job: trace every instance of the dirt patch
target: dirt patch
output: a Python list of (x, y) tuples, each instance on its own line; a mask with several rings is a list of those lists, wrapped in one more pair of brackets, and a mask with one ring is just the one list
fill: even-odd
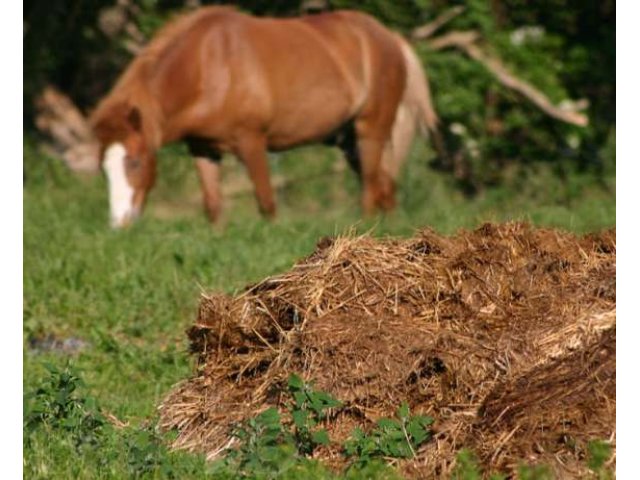
[[(268, 278), (235, 297), (216, 295), (202, 297), (197, 323), (187, 332), (200, 364), (196, 376), (175, 387), (160, 407), (161, 427), (179, 431), (174, 447), (203, 451), (212, 459), (229, 444), (232, 424), (282, 402), (281, 394), (289, 374), (294, 371), (346, 404), (326, 425), (334, 440), (344, 441), (356, 425), (366, 428), (379, 417), (391, 416), (401, 403), (407, 400), (413, 412), (435, 417), (435, 439), (420, 450), (416, 458), (403, 464), (406, 473), (427, 477), (449, 477), (458, 449), (468, 446), (476, 452), (487, 470), (512, 470), (521, 460), (550, 462), (561, 475), (581, 476), (579, 462), (588, 440), (613, 438), (615, 430), (615, 295), (616, 259), (615, 230), (579, 237), (555, 230), (537, 229), (525, 224), (488, 225), (447, 238), (427, 229), (406, 240), (348, 236), (322, 239), (313, 253), (284, 274)], [(328, 449), (320, 455), (339, 463), (339, 453)]]

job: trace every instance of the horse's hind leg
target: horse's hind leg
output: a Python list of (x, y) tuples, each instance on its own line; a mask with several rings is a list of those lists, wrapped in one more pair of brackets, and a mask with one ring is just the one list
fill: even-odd
[(271, 187), (268, 160), (266, 152), (266, 141), (263, 136), (250, 134), (241, 138), (234, 149), (235, 153), (244, 164), (253, 183), (260, 211), (265, 217), (270, 218), (275, 216), (276, 209), (273, 192)]

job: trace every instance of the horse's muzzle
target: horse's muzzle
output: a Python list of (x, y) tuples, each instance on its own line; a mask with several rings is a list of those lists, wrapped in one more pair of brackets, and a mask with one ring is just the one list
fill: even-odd
[(120, 229), (125, 228), (129, 226), (136, 221), (136, 220), (140, 215), (140, 209), (134, 207), (123, 215), (119, 216), (111, 216), (110, 224), (113, 229)]

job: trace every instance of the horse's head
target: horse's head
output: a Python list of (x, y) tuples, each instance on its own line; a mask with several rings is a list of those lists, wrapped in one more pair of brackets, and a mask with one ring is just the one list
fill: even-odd
[(99, 112), (99, 116), (93, 121), (94, 130), (101, 146), (101, 163), (108, 179), (110, 207), (111, 225), (116, 228), (124, 227), (133, 221), (142, 211), (147, 193), (152, 187), (155, 179), (156, 161), (153, 149), (145, 140), (143, 121), (139, 108), (122, 103)]

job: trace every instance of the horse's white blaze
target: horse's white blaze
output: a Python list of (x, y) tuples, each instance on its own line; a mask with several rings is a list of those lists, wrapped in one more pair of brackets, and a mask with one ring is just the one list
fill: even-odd
[(125, 166), (126, 148), (120, 143), (115, 143), (106, 148), (103, 166), (103, 168), (107, 176), (109, 184), (109, 194), (111, 218), (111, 225), (114, 227), (120, 227), (125, 225), (135, 214), (133, 207), (133, 202), (134, 190), (129, 183), (126, 176)]

